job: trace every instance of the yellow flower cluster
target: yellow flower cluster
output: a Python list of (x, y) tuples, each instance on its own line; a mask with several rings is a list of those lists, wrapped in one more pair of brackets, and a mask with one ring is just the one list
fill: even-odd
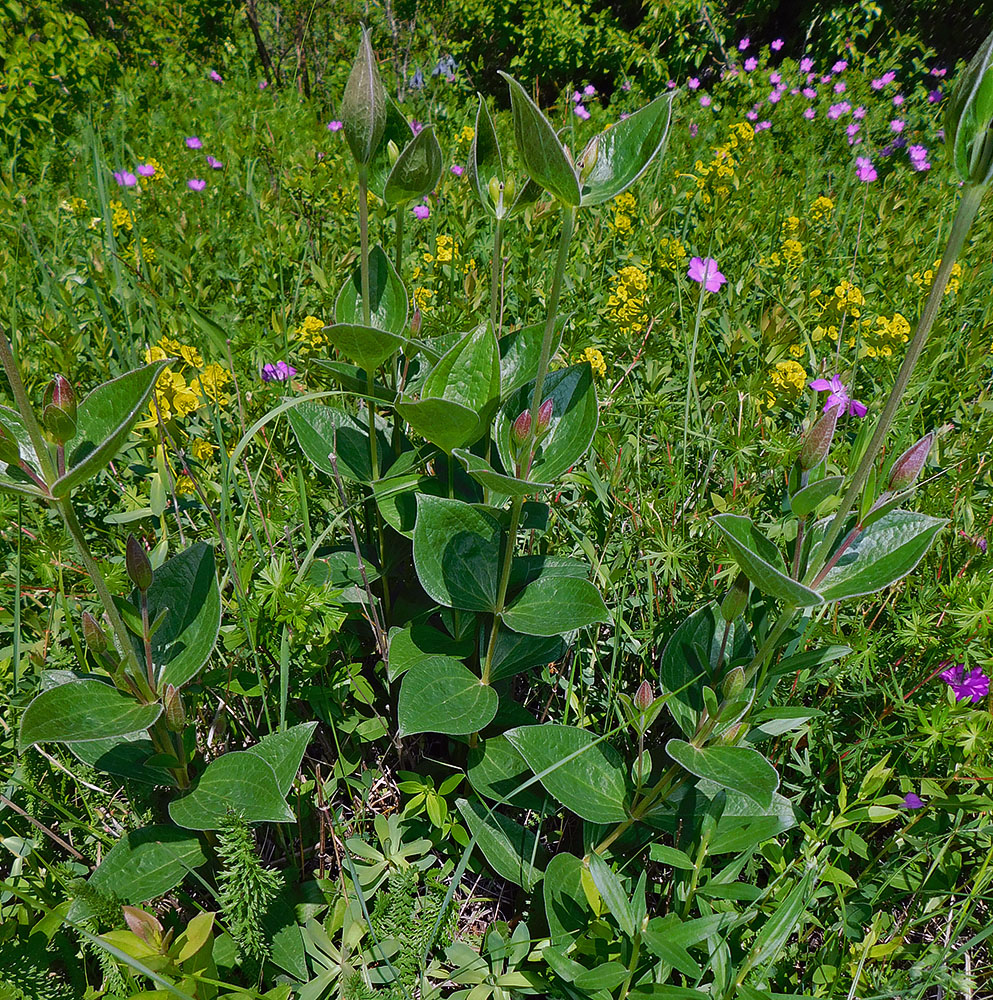
[[(893, 355), (894, 348), (908, 342), (911, 328), (907, 319), (901, 314), (897, 312), (890, 318), (881, 315), (876, 318), (875, 327), (869, 330), (867, 340), (860, 348), (860, 357), (889, 357)], [(857, 339), (853, 337), (849, 339), (849, 346), (854, 348)]]
[(603, 354), (599, 349), (592, 347), (587, 347), (580, 357), (577, 359), (577, 363), (586, 362), (590, 364), (594, 376), (598, 378), (606, 376), (607, 368)]
[(803, 243), (798, 239), (789, 237), (783, 239), (779, 249), (768, 256), (760, 258), (760, 265), (778, 269), (783, 268), (789, 273), (795, 273), (806, 258)]
[(611, 229), (618, 234), (631, 232), (637, 209), (637, 202), (630, 190), (621, 194), (613, 201), (614, 215), (610, 223)]
[(861, 308), (865, 303), (865, 299), (861, 290), (847, 280), (843, 280), (834, 290), (833, 306), (840, 312), (846, 312), (857, 319), (861, 314)]
[(125, 207), (120, 200), (111, 200), (109, 204), (112, 214), (111, 218), (113, 231), (115, 238), (123, 231), (131, 232), (133, 230), (134, 218), (133, 213)]
[(60, 207), (64, 210), (78, 217), (84, 215), (88, 209), (88, 204), (84, 198), (77, 196), (71, 196), (60, 203)]
[(467, 125), (462, 128), (457, 137), (457, 141), (459, 145), (467, 145), (471, 143), (475, 137), (475, 133), (473, 128)]
[(198, 462), (205, 463), (213, 459), (216, 450), (216, 446), (210, 442), (202, 439), (194, 439), (191, 446), (191, 450), (194, 457)]
[(740, 161), (740, 156), (735, 154), (741, 147), (746, 146), (754, 140), (754, 130), (748, 122), (740, 122), (730, 125), (731, 136), (727, 142), (712, 149), (713, 159), (707, 164), (698, 159), (694, 165), (694, 173), (688, 176), (693, 177), (701, 201), (706, 204), (710, 204), (714, 197), (724, 198), (730, 195), (732, 187), (737, 189), (738, 183), (735, 171)]
[(820, 341), (826, 337), (830, 340), (835, 340), (839, 337), (842, 317), (848, 316), (852, 321), (848, 325), (857, 329), (861, 326), (862, 308), (865, 304), (865, 298), (861, 290), (848, 280), (843, 280), (836, 286), (832, 295), (822, 302), (822, 291), (818, 288), (813, 289), (811, 295), (816, 304), (820, 303), (821, 321), (815, 326), (811, 336), (813, 341)]
[(156, 256), (156, 252), (154, 246), (150, 244), (147, 238), (142, 236), (140, 240), (140, 255), (139, 257), (138, 241), (133, 239), (129, 245), (126, 252), (125, 257), (128, 262), (138, 267), (142, 261), (146, 264), (154, 263)]
[(162, 337), (158, 343), (145, 351), (145, 362), (150, 363), (168, 358), (179, 359), (179, 368), (197, 370), (196, 374), (187, 370), (178, 370), (171, 366), (164, 368), (156, 383), (154, 403), (149, 407), (149, 418), (140, 423), (139, 427), (154, 426), (157, 422), (157, 411), (164, 422), (174, 418), (184, 418), (197, 410), (209, 399), (223, 406), (229, 402), (223, 388), (231, 381), (231, 374), (215, 362), (205, 366), (202, 356), (196, 348), (168, 337)]
[(434, 294), (434, 290), (424, 287), (413, 288), (413, 297), (417, 308), (424, 312), (428, 310), (431, 298)]
[(825, 196), (820, 196), (812, 202), (809, 210), (809, 214), (812, 221), (816, 223), (821, 223), (827, 220), (833, 212), (834, 208), (834, 202), (829, 198)]
[[(915, 272), (911, 279), (918, 289), (929, 290), (935, 275), (941, 264), (941, 258), (934, 262), (931, 268), (926, 269), (923, 273), (919, 271)], [(957, 262), (952, 266), (945, 292), (946, 295), (957, 292), (961, 286), (962, 266)]]
[(687, 253), (685, 246), (676, 237), (662, 237), (658, 242), (658, 255), (661, 266), (674, 272), (681, 271), (683, 267)]
[(799, 234), (800, 219), (796, 216), (790, 216), (781, 224), (780, 239), (784, 242), (790, 239), (796, 239)]
[(423, 259), (425, 263), (449, 263), (458, 258), (460, 254), (458, 244), (451, 236), (444, 234), (436, 236), (436, 243), (434, 256), (429, 252), (423, 253)]
[(648, 276), (644, 271), (632, 264), (623, 268), (614, 279), (613, 287), (607, 301), (609, 315), (621, 333), (642, 332), (647, 321), (645, 309)]
[(324, 322), (316, 316), (308, 315), (294, 331), (295, 338), (301, 342), (306, 349), (315, 350), (330, 343), (324, 331)]
[(797, 398), (807, 385), (808, 375), (804, 368), (797, 362), (793, 360), (778, 363), (769, 370), (768, 377), (769, 382), (768, 387), (764, 390), (765, 398), (757, 401), (761, 406), (769, 408), (782, 401), (791, 401)]

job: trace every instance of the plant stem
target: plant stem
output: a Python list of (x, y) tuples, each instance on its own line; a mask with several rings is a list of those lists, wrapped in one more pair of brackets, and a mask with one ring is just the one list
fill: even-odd
[(491, 268), (490, 309), (490, 317), (493, 330), (498, 339), (500, 335), (500, 325), (501, 313), (499, 300), (500, 280), (500, 275), (502, 271), (502, 253), (503, 219), (498, 217), (495, 222), (494, 233), (494, 244)]
[(405, 210), (402, 205), (398, 205), (396, 211), (396, 220), (395, 235), (396, 239), (395, 258), (395, 268), (402, 281), (402, 268), (403, 252), (404, 230), (404, 214)]
[(156, 689), (152, 652), (148, 608), (147, 591), (142, 591), (140, 595), (143, 641), (145, 653), (145, 662), (148, 684), (154, 693)]
[(513, 499), (510, 514), (510, 521), (504, 551), (493, 622), (481, 677), (482, 684), (489, 684), (489, 680), (498, 632), (501, 624), (516, 543), (516, 538), (524, 498), (519, 496)]
[(701, 281), (695, 320), (693, 336), (690, 352), (684, 413), (683, 442), (684, 456), (687, 449), (689, 416), (690, 406), (695, 386), (695, 362), (699, 338), (703, 307), (704, 297), (706, 293), (705, 283)]
[(846, 519), (865, 485), (878, 454), (892, 425), (895, 415), (939, 310), (952, 269), (967, 237), (980, 205), (985, 190), (984, 186), (968, 185), (963, 189), (946, 247), (924, 308), (891, 392), (878, 421), (872, 437), (824, 537), (813, 556), (804, 581), (805, 584), (816, 577), (839, 535)]

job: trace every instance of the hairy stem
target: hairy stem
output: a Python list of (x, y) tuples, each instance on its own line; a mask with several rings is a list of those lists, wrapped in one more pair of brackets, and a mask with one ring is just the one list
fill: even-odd
[(516, 548), (516, 539), (524, 497), (515, 497), (512, 502), (509, 525), (505, 545), (492, 627), (482, 672), (481, 679), (483, 684), (489, 683), (496, 642), (502, 620), (502, 615), (505, 605), (514, 553)]

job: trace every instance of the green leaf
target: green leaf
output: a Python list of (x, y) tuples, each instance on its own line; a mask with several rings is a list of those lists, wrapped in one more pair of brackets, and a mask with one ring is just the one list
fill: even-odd
[(591, 992), (606, 991), (612, 990), (621, 984), (628, 975), (628, 969), (622, 964), (616, 961), (608, 961), (597, 965), (576, 976), (573, 985), (578, 989)]
[(674, 92), (659, 97), (643, 108), (594, 137), (578, 159), (582, 206), (598, 205), (617, 196), (629, 187), (646, 171), (653, 160), (664, 148), (668, 135)]
[(551, 483), (537, 483), (519, 479), (497, 472), (485, 459), (461, 448), (454, 448), (452, 453), (463, 465), (470, 476), (486, 488), (497, 494), (511, 497), (532, 495), (542, 490), (553, 488)]
[(168, 811), (173, 822), (182, 828), (198, 830), (214, 830), (220, 828), (229, 812), (237, 813), (247, 822), (293, 822), (296, 818), (284, 800), (277, 777), (269, 763), (260, 756), (248, 751), (232, 751), (214, 760), (207, 766), (194, 789), (184, 797), (170, 802)]
[(535, 726), (521, 726), (504, 734), (522, 755), (546, 789), (555, 799), (582, 818), (595, 823), (619, 823), (628, 818), (628, 793), (625, 765), (616, 750), (587, 731), (579, 728), (549, 723)]
[(368, 165), (384, 132), (388, 97), (380, 79), (376, 58), (371, 46), (368, 32), (363, 29), (361, 40), (347, 80), (341, 103), (340, 112), (344, 125), (345, 137), (357, 164)]
[(389, 357), (401, 348), (406, 342), (404, 337), (386, 330), (349, 323), (336, 323), (327, 329), (328, 339), (341, 354), (353, 361), (367, 371), (374, 371)]
[(528, 585), (503, 612), (503, 621), (509, 628), (524, 634), (542, 636), (560, 635), (595, 623), (608, 621), (610, 617), (599, 591), (590, 581), (571, 577), (544, 577)]
[(430, 597), (443, 606), (475, 611), (493, 612), (496, 607), (502, 533), (500, 526), (492, 517), (460, 501), (418, 494), (413, 546), (414, 563), (418, 578)]
[(546, 917), (553, 946), (571, 943), (587, 927), (591, 914), (590, 906), (582, 885), (583, 863), (578, 857), (563, 851), (554, 855), (545, 870), (543, 897)]
[(482, 740), (469, 750), (467, 762), (467, 775), (474, 790), (479, 794), (500, 803), (536, 810), (540, 809), (544, 796), (533, 784), (513, 794), (518, 788), (534, 776), (523, 757), (503, 734)]
[(803, 518), (812, 512), (826, 499), (839, 493), (840, 488), (844, 481), (843, 475), (825, 478), (812, 483), (801, 489), (790, 498), (790, 506), (793, 514), (798, 517)]
[[(340, 476), (345, 480), (368, 483), (372, 478), (367, 429), (356, 416), (306, 399), (288, 411), (289, 423), (304, 454), (318, 470), (333, 477), (333, 467), (328, 456), (334, 447)], [(377, 427), (377, 438), (381, 455), (389, 454), (390, 442), (385, 433)]]
[[(553, 400), (553, 410), (547, 435), (541, 441), (531, 472), (532, 479), (548, 482), (553, 482), (583, 457), (592, 442), (598, 423), (598, 405), (590, 366), (586, 362), (549, 373), (543, 385), (544, 401)], [(513, 450), (511, 440), (513, 423), (522, 411), (531, 407), (534, 384), (533, 378), (509, 396), (498, 414), (495, 429), (495, 439), (504, 469), (514, 469)]]
[[(113, 846), (87, 880), (88, 887), (115, 895), (124, 903), (139, 904), (154, 900), (169, 892), (181, 883), (189, 872), (205, 864), (206, 860), (198, 836), (169, 825), (147, 826), (127, 833)], [(76, 896), (69, 910), (68, 917), (73, 922), (97, 915), (83, 897)]]
[(780, 957), (783, 948), (790, 937), (796, 930), (813, 895), (815, 881), (813, 870), (808, 870), (800, 881), (783, 901), (779, 903), (773, 915), (765, 922), (757, 933), (740, 974), (743, 979), (746, 971), (757, 968), (764, 969)]
[(724, 788), (739, 792), (756, 802), (762, 808), (767, 809), (771, 806), (774, 794), (779, 785), (779, 776), (775, 769), (762, 754), (752, 748), (728, 746), (713, 746), (700, 749), (682, 740), (672, 739), (666, 745), (666, 752), (670, 757), (691, 774), (714, 782)]
[(695, 611), (680, 624), (665, 645), (659, 664), (659, 680), (663, 693), (672, 693), (667, 705), (675, 720), (685, 735), (692, 736), (695, 732), (704, 707), (702, 693), (703, 687), (713, 682), (723, 649), (725, 663), (747, 656), (751, 651), (751, 642), (743, 619), (731, 623), (725, 643), (724, 638), (725, 623), (714, 601)]
[(18, 744), (21, 751), (36, 743), (99, 740), (144, 731), (153, 724), (162, 712), (161, 704), (143, 705), (110, 685), (97, 680), (74, 680), (43, 691), (30, 702), (21, 719)]
[(66, 444), (67, 472), (54, 483), (51, 492), (57, 499), (67, 496), (72, 489), (91, 478), (111, 461), (122, 447), (150, 397), (159, 374), (170, 362), (166, 359), (127, 373), (103, 384), (95, 389), (79, 404), (77, 415), (77, 434)]
[(875, 593), (900, 580), (914, 569), (927, 551), (938, 532), (948, 523), (947, 519), (937, 518), (906, 510), (895, 510), (867, 527), (848, 547), (820, 584), (820, 592), (825, 600), (829, 601)]
[[(368, 325), (398, 335), (404, 335), (407, 327), (408, 305), (407, 293), (399, 276), (381, 246), (375, 245), (369, 253), (370, 321)], [(338, 294), (334, 311), (336, 324), (364, 325), (361, 284), (361, 267), (357, 266)]]
[(399, 735), (403, 737), (425, 732), (461, 735), (477, 732), (486, 726), (496, 714), (499, 702), (498, 694), (459, 661), (447, 656), (437, 655), (427, 658), (411, 667), (404, 676), (399, 695), (397, 708)]
[[(544, 333), (545, 321), (525, 326), (501, 337), (499, 341), (501, 391), (504, 398), (523, 385), (533, 380), (539, 362)], [(554, 357), (558, 351), (561, 341), (563, 329), (571, 316), (567, 314), (557, 316), (555, 332), (549, 356)]]
[(259, 756), (271, 766), (276, 776), (279, 792), (284, 797), (288, 793), (299, 770), (303, 757), (318, 722), (314, 721), (294, 726), (284, 731), (270, 733), (257, 744), (245, 751)]
[(621, 930), (627, 937), (634, 937), (636, 930), (634, 912), (629, 898), (619, 878), (596, 852), (591, 852), (588, 858), (589, 871), (595, 885), (608, 910), (612, 914)]
[(384, 192), (384, 200), (389, 204), (401, 204), (419, 198), (433, 190), (437, 184), (443, 168), (442, 152), (432, 126), (427, 124), (404, 146), (388, 177)]
[(382, 135), (376, 146), (369, 168), (369, 189), (377, 197), (385, 201), (387, 182), (394, 166), (388, 145), (392, 141), (398, 151), (405, 149), (414, 137), (413, 129), (402, 111), (390, 95), (385, 94), (385, 123)]
[(507, 74), (500, 72), (509, 86), (516, 143), (522, 162), (527, 173), (534, 181), (548, 190), (567, 206), (576, 206), (580, 205), (580, 191), (575, 169), (568, 152), (560, 141), (552, 125), (519, 83)]
[[(161, 622), (151, 639), (152, 659), (160, 688), (170, 683), (179, 688), (197, 675), (209, 658), (216, 644), (221, 622), (220, 596), (217, 583), (213, 550), (201, 541), (165, 562), (154, 574), (153, 582), (147, 593), (150, 621), (155, 621), (162, 615)], [(143, 662), (145, 653), (143, 643), (135, 636), (131, 637), (137, 655)], [(136, 589), (130, 597), (135, 608), (141, 606), (139, 593)]]
[(390, 475), (375, 482), (372, 487), (377, 505), (383, 518), (394, 530), (408, 538), (412, 538), (416, 519), (416, 495), (420, 493), (447, 498), (447, 484), (436, 476), (429, 476), (416, 473), (407, 473), (399, 476)]
[(472, 651), (472, 640), (459, 642), (440, 630), (426, 624), (416, 623), (402, 629), (394, 628), (390, 630), (388, 652), (388, 677), (391, 682), (403, 675), (408, 669), (429, 656), (440, 654), (459, 659), (467, 657)]
[(475, 192), (480, 203), (490, 216), (497, 217), (497, 207), (489, 194), (489, 184), (494, 177), (499, 182), (505, 182), (504, 166), (498, 138), (490, 115), (482, 94), (478, 94), (478, 104), (474, 134), (468, 159), (468, 179)]
[(643, 940), (651, 952), (663, 961), (685, 975), (694, 978), (703, 976), (703, 970), (687, 950), (686, 944), (680, 940), (674, 940), (673, 932), (680, 928), (681, 922), (676, 914), (670, 914), (665, 917), (653, 918), (643, 932)]
[(409, 424), (414, 431), (449, 454), (456, 448), (478, 439), (481, 429), (477, 412), (461, 404), (439, 398), (418, 399), (406, 398), (396, 404), (397, 411)]
[(456, 804), (471, 833), (475, 838), (487, 861), (496, 873), (530, 893), (542, 878), (542, 872), (534, 861), (543, 866), (546, 856), (538, 844), (538, 829), (529, 831), (506, 816), (491, 811), (482, 803), (459, 798)]
[(815, 606), (825, 602), (821, 594), (804, 586), (787, 575), (782, 555), (773, 543), (763, 536), (748, 517), (730, 514), (713, 516), (712, 521), (717, 525), (740, 567), (752, 583), (763, 593), (797, 607)]
[[(490, 676), (491, 682), (495, 683), (501, 679), (511, 677), (532, 667), (557, 662), (562, 659), (568, 647), (563, 639), (557, 635), (549, 637), (525, 635), (502, 628), (497, 635), (491, 667)], [(485, 657), (485, 648), (480, 655)]]
[(146, 762), (157, 753), (145, 730), (140, 732), (106, 739), (66, 743), (67, 748), (82, 762), (100, 771), (147, 784), (171, 785), (175, 783), (171, 774), (162, 767), (147, 766)]
[[(7, 430), (17, 443), (20, 458), (40, 477), (40, 467), (29, 433), (18, 412), (0, 404), (0, 425)], [(43, 492), (34, 484), (20, 468), (15, 465), (8, 465), (0, 460), (0, 491), (18, 495), (29, 496), (36, 499), (44, 496)]]

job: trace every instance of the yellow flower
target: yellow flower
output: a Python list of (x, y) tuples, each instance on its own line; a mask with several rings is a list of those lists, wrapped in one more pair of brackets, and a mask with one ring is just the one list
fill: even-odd
[(86, 200), (77, 196), (72, 196), (60, 203), (60, 208), (76, 216), (82, 216), (87, 211), (88, 207)]
[(459, 144), (470, 144), (473, 140), (475, 136), (474, 128), (466, 125), (461, 130), (458, 135), (457, 140)]
[(615, 278), (607, 303), (608, 314), (622, 333), (639, 332), (644, 329), (647, 318), (645, 311), (645, 293), (648, 287), (648, 275), (636, 266), (630, 265), (621, 269)]
[(198, 379), (199, 385), (205, 395), (213, 401), (222, 406), (228, 404), (228, 397), (223, 393), (223, 389), (231, 380), (231, 374), (217, 363), (212, 363), (204, 368)]
[(436, 237), (436, 243), (435, 254), (432, 256), (429, 252), (425, 252), (423, 258), (426, 263), (448, 263), (459, 256), (459, 247), (452, 237), (446, 234), (442, 234)]
[(817, 223), (822, 222), (830, 216), (834, 209), (834, 202), (829, 198), (824, 196), (820, 196), (813, 201), (810, 207), (809, 213), (812, 220)]
[(637, 203), (633, 194), (629, 191), (625, 191), (616, 197), (613, 202), (613, 208), (619, 212), (632, 213), (636, 211), (637, 207)]
[(803, 356), (805, 352), (803, 346), (798, 343), (790, 346), (789, 351), (793, 358), (799, 358)]
[[(923, 272), (914, 272), (912, 279), (919, 289), (930, 289), (934, 276), (941, 264), (941, 259), (937, 259), (931, 267)], [(945, 291), (946, 295), (957, 292), (961, 285), (962, 266), (957, 261), (952, 267)]]
[(767, 398), (771, 397), (771, 401), (766, 404), (770, 406), (780, 399), (793, 400), (805, 389), (808, 379), (805, 369), (793, 359), (776, 364), (769, 372), (770, 389), (766, 389)]
[(175, 481), (175, 492), (177, 496), (182, 496), (191, 495), (195, 492), (195, 488), (192, 479), (185, 475), (179, 475)]
[(139, 240), (132, 240), (127, 249), (126, 258), (137, 268), (142, 260), (146, 264), (154, 263), (156, 257), (156, 252), (154, 247), (149, 242), (147, 238), (143, 236), (140, 240), (140, 258), (138, 247)]
[(324, 322), (316, 316), (308, 315), (303, 320), (295, 332), (296, 338), (302, 342), (311, 349), (316, 349), (326, 344), (328, 340), (323, 330)]
[(112, 214), (112, 227), (115, 238), (122, 231), (126, 230), (130, 233), (133, 229), (134, 215), (118, 200), (113, 200), (108, 204)]
[(577, 363), (588, 362), (590, 365), (594, 376), (601, 378), (606, 375), (607, 367), (602, 353), (599, 349), (591, 347), (587, 347), (581, 356), (578, 358)]
[(213, 457), (216, 450), (216, 446), (210, 442), (202, 439), (193, 439), (191, 446), (191, 451), (196, 460), (202, 463), (210, 461)]
[(662, 237), (658, 242), (658, 250), (662, 266), (669, 270), (676, 271), (681, 269), (687, 255), (686, 247), (676, 237)]
[(786, 264), (787, 269), (796, 269), (805, 261), (805, 256), (803, 244), (797, 239), (793, 238), (788, 238), (783, 241), (780, 250), (783, 258)]
[(610, 224), (611, 228), (617, 233), (621, 234), (630, 232), (632, 228), (632, 217), (624, 213), (618, 212), (614, 216)]
[(184, 417), (196, 411), (202, 404), (202, 400), (196, 380), (188, 385), (183, 375), (177, 372), (171, 372), (170, 384), (167, 391), (171, 392), (171, 408), (177, 417)]
[(421, 287), (413, 289), (413, 297), (416, 305), (422, 312), (427, 311), (430, 303), (430, 299), (434, 292), (430, 289)]
[(164, 360), (168, 356), (165, 350), (159, 346), (152, 346), (144, 352), (144, 358), (147, 365), (160, 360)]
[(180, 357), (182, 346), (178, 340), (166, 336), (162, 336), (159, 341), (159, 347), (166, 352), (166, 355), (172, 357)]

